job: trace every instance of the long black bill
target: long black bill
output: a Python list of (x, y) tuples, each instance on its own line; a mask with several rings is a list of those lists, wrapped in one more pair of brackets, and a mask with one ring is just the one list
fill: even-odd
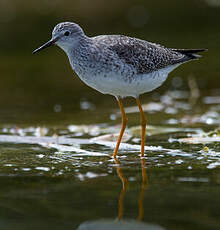
[(59, 39), (55, 38), (53, 39), (52, 39), (47, 42), (38, 48), (33, 51), (32, 53), (34, 54), (42, 50), (55, 44), (55, 42)]

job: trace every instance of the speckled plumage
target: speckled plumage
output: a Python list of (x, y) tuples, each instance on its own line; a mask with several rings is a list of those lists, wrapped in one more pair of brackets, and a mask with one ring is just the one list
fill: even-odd
[[(166, 79), (169, 73), (178, 66), (183, 63), (199, 57), (196, 53), (204, 50), (183, 50), (167, 48), (160, 45), (145, 41), (140, 39), (128, 37), (123, 35), (102, 35), (94, 37), (89, 37), (85, 35), (81, 27), (75, 23), (65, 22), (57, 25), (53, 30), (52, 37), (57, 45), (65, 51), (69, 59), (71, 65), (82, 81), (91, 87), (103, 93), (124, 97), (129, 96), (138, 97), (140, 94), (151, 91), (161, 85)], [(66, 37), (64, 36), (66, 31), (70, 34)]]
[(159, 69), (164, 68), (168, 66), (184, 62), (190, 59), (186, 57), (186, 56), (182, 54), (156, 44), (139, 39), (135, 38), (128, 37), (123, 35), (105, 35), (101, 36), (95, 37), (93, 39), (96, 46), (102, 46), (107, 48), (109, 52), (114, 52), (118, 57), (120, 59), (126, 64), (132, 66), (135, 70), (135, 74), (143, 74), (150, 73)]

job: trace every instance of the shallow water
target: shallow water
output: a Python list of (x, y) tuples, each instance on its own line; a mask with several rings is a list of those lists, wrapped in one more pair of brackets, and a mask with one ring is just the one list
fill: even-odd
[[(126, 143), (121, 144), (118, 161), (113, 161), (112, 156), (116, 135), (120, 129), (120, 119), (118, 110), (110, 108), (105, 108), (105, 112), (108, 116), (109, 123), (103, 123), (100, 117), (100, 123), (85, 125), (70, 124), (66, 125), (46, 125), (42, 126), (16, 125), (3, 125), (0, 130), (1, 162), (0, 179), (2, 188), (0, 193), (1, 205), (0, 209), (2, 220), (1, 225), (3, 229), (30, 229), (49, 228), (58, 229), (62, 228), (83, 229), (213, 229), (219, 229), (219, 168), (220, 162), (219, 141), (212, 141), (220, 135), (214, 128), (219, 126), (219, 115), (220, 109), (213, 100), (219, 98), (206, 97), (199, 99), (203, 105), (203, 110), (199, 106), (196, 114), (190, 112), (191, 106), (187, 97), (188, 91), (169, 91), (143, 106), (148, 113), (148, 118), (153, 123), (158, 115), (161, 119), (156, 125), (148, 125), (147, 135), (146, 157), (140, 160), (140, 126), (136, 126), (138, 121), (137, 107), (126, 106), (130, 123), (125, 136)], [(187, 143), (192, 139), (202, 143)], [(206, 142), (206, 138), (210, 138), (210, 142)], [(86, 111), (92, 115), (93, 111)], [(87, 102), (87, 107), (91, 103)]]

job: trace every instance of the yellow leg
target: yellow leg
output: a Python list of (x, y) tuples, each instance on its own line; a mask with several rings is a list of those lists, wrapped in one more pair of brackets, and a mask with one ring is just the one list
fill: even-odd
[(138, 107), (139, 107), (141, 122), (142, 129), (141, 142), (141, 155), (143, 158), (144, 154), (145, 138), (146, 126), (146, 119), (142, 108), (141, 103), (139, 98), (135, 99), (137, 100)]
[(122, 137), (127, 124), (127, 119), (124, 109), (122, 102), (122, 100), (119, 96), (117, 99), (118, 99), (118, 103), (121, 111), (122, 117), (122, 125), (119, 137), (114, 151), (113, 156), (115, 159), (116, 157), (118, 152), (119, 146), (121, 142)]

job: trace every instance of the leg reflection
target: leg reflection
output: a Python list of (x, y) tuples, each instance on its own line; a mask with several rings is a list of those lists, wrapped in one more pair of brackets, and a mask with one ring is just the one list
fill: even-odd
[(115, 157), (114, 160), (116, 164), (117, 171), (117, 175), (118, 175), (122, 183), (122, 189), (120, 193), (118, 205), (118, 220), (121, 220), (122, 216), (123, 218), (124, 206), (124, 197), (126, 193), (127, 189), (127, 185), (128, 185), (127, 179), (123, 176), (122, 170), (119, 165), (120, 165), (120, 163)]
[[(118, 159), (114, 158), (115, 164), (116, 164), (117, 174), (120, 179), (122, 183), (122, 189), (120, 193), (118, 205), (118, 220), (121, 220), (123, 216), (124, 212), (124, 199), (128, 186), (128, 182), (126, 178), (124, 176), (120, 167), (120, 163)], [(141, 189), (139, 197), (138, 205), (139, 209), (138, 220), (141, 221), (143, 217), (144, 213), (144, 209), (143, 202), (144, 194), (145, 190), (149, 187), (148, 179), (147, 177), (145, 164), (146, 164), (144, 157), (141, 160), (142, 179)]]
[(143, 218), (144, 214), (144, 208), (143, 203), (144, 193), (145, 191), (149, 186), (148, 180), (146, 172), (146, 166), (145, 168), (146, 163), (144, 158), (141, 158), (141, 163), (142, 175), (142, 179), (141, 190), (139, 198), (138, 207), (139, 205), (139, 212), (138, 219), (140, 222)]

